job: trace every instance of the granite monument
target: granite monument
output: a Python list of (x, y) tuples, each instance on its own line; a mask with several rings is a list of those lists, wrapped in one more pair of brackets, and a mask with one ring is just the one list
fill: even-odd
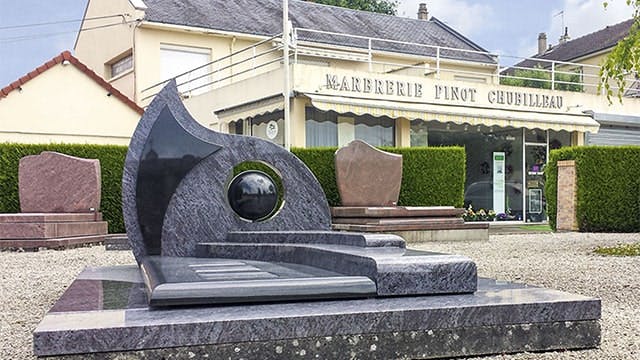
[[(329, 207), (317, 179), (301, 161), (278, 145), (257, 138), (216, 133), (201, 126), (185, 111), (173, 82), (159, 93), (144, 114), (132, 138), (123, 174), (123, 213), (137, 266), (85, 269), (34, 331), (34, 352), (40, 356), (65, 354), (71, 358), (114, 358), (125, 355), (147, 358), (162, 357), (188, 358), (193, 357), (288, 359), (293, 357), (334, 359), (351, 358), (427, 358), (521, 351), (594, 347), (599, 343), (599, 300), (547, 289), (500, 283), (476, 277), (476, 264), (467, 257), (406, 249), (404, 239), (394, 235), (331, 232)], [(255, 170), (236, 171), (244, 162), (259, 162), (271, 168), (270, 174)], [(283, 185), (284, 194), (278, 194), (275, 173)]]
[(100, 164), (97, 159), (85, 159), (54, 152), (45, 151), (38, 155), (29, 155), (20, 159), (18, 173), (18, 188), (21, 212), (16, 214), (0, 214), (0, 248), (7, 248), (36, 250), (40, 248), (58, 248), (103, 242), (107, 233), (107, 222), (102, 220), (100, 209), (101, 189)]

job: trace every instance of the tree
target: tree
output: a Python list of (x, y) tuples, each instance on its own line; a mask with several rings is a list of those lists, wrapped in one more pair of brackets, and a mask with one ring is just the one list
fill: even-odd
[[(500, 84), (505, 85), (517, 86), (534, 88), (551, 89), (551, 72), (539, 66), (529, 69), (515, 69), (512, 75), (508, 75), (500, 78)], [(581, 82), (581, 74), (578, 72), (570, 72), (558, 70), (554, 73), (554, 90), (561, 90), (579, 92), (583, 92), (583, 86)]]
[(342, 7), (358, 10), (361, 10), (392, 15), (397, 15), (398, 0), (304, 0), (307, 1), (311, 1), (317, 3)]
[[(633, 17), (634, 21), (627, 36), (619, 42), (607, 56), (600, 70), (600, 77), (599, 90), (604, 89), (607, 98), (611, 103), (611, 97), (615, 95), (622, 102), (629, 75), (637, 77), (640, 69), (640, 0), (626, 0), (627, 5), (633, 7)], [(606, 0), (603, 4), (606, 10), (609, 3)], [(615, 84), (616, 90), (611, 88), (611, 83)]]

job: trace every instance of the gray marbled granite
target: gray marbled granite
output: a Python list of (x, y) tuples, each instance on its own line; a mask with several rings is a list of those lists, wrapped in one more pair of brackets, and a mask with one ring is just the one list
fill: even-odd
[(203, 257), (253, 260), (304, 264), (352, 276), (365, 276), (375, 281), (378, 296), (468, 293), (475, 291), (477, 282), (477, 271), (475, 263), (465, 256), (424, 252), (394, 247), (370, 247), (366, 248), (354, 246), (315, 244), (278, 244), (207, 243), (199, 244), (198, 256)]
[(163, 306), (217, 304), (233, 304), (280, 301), (331, 299), (360, 298), (375, 296), (377, 288), (372, 280), (363, 276), (345, 276), (338, 273), (300, 264), (236, 260), (154, 256), (144, 258), (140, 266), (145, 283), (150, 306)]
[[(457, 332), (471, 327), (467, 342), (447, 342), (448, 351), (460, 352), (462, 347), (471, 348), (481, 340), (486, 342), (487, 327), (505, 331), (510, 325), (523, 331), (500, 338), (490, 352), (518, 351), (530, 349), (560, 349), (598, 345), (599, 337), (600, 300), (592, 298), (518, 284), (500, 283), (482, 279), (475, 294), (401, 297), (390, 297), (356, 300), (293, 302), (236, 306), (220, 306), (166, 309), (149, 309), (132, 300), (144, 293), (141, 283), (83, 280), (85, 292), (66, 292), (55, 306), (65, 311), (48, 313), (34, 331), (34, 351), (36, 355), (80, 354), (110, 351), (131, 351), (148, 349), (193, 346), (266, 341), (270, 342), (319, 337), (337, 337), (364, 334), (379, 336), (390, 333), (442, 331)], [(92, 278), (102, 271), (106, 279), (112, 268), (100, 271), (92, 270)], [(134, 267), (126, 267), (116, 277), (122, 277), (124, 272), (138, 272)], [(526, 330), (538, 327), (546, 330), (529, 334)], [(98, 308), (109, 297), (109, 307)], [(95, 304), (96, 308), (86, 309), (85, 303)], [(558, 333), (551, 333), (547, 325), (557, 329)], [(577, 323), (585, 324), (585, 327), (572, 327)], [(409, 346), (419, 346), (418, 339)]]
[(578, 349), (597, 347), (600, 341), (600, 326), (596, 320), (572, 322), (559, 322), (472, 327), (364, 334), (310, 337), (280, 340), (243, 342), (224, 344), (185, 346), (172, 348), (62, 356), (66, 360), (77, 360), (174, 359), (241, 359), (288, 360), (296, 358), (327, 359), (378, 359), (382, 360), (397, 359), (429, 359), (447, 357), (473, 356), (489, 354)]
[[(178, 95), (175, 84), (171, 82), (158, 94), (145, 112), (132, 137), (126, 159), (123, 177), (123, 213), (129, 239), (135, 256), (138, 261), (145, 255), (194, 256), (196, 242), (209, 241), (224, 241), (228, 231), (330, 230), (331, 217), (324, 193), (316, 178), (299, 159), (278, 145), (258, 138), (217, 133), (202, 126), (189, 115)], [(200, 141), (221, 146), (220, 150), (202, 160), (183, 178), (173, 194), (164, 216), (161, 239), (161, 254), (152, 254), (145, 246), (137, 213), (136, 200), (136, 185), (141, 156), (153, 125), (165, 108), (169, 110), (179, 125), (189, 134)], [(285, 189), (284, 204), (275, 217), (263, 222), (247, 222), (238, 217), (231, 209), (226, 200), (226, 186), (234, 166), (245, 161), (259, 161), (267, 163), (280, 174)]]
[(332, 244), (365, 247), (384, 247), (389, 246), (403, 248), (406, 246), (404, 239), (399, 236), (391, 234), (374, 234), (328, 231), (251, 231), (237, 232), (232, 231), (227, 234), (226, 241), (234, 243), (280, 243), (303, 244), (307, 243), (316, 244)]

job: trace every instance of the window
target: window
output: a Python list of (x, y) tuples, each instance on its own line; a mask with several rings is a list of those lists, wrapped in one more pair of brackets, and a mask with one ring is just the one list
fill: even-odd
[(111, 61), (108, 63), (110, 79), (116, 77), (132, 69), (133, 67), (133, 57), (130, 50), (126, 56), (117, 58), (117, 60)]
[(211, 84), (210, 66), (205, 66), (196, 70), (193, 70), (203, 65), (208, 64), (211, 60), (211, 49), (202, 48), (178, 46), (163, 44), (160, 50), (160, 59), (161, 79), (166, 80), (173, 78), (177, 76), (176, 81), (178, 85), (178, 89), (183, 95), (188, 94), (197, 95), (208, 91), (210, 87), (206, 85)]
[(373, 146), (395, 146), (395, 121), (387, 117), (374, 117), (370, 115), (365, 115), (357, 116), (350, 113), (346, 114), (339, 114), (332, 111), (324, 112), (312, 107), (307, 107), (305, 124), (306, 134), (306, 148), (331, 146), (332, 147), (344, 145), (354, 139), (362, 140)]

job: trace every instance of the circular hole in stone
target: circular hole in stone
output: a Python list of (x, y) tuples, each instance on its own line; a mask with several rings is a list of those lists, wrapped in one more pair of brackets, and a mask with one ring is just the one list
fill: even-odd
[(265, 163), (254, 161), (247, 161), (235, 166), (233, 173), (235, 175), (227, 187), (227, 199), (231, 208), (238, 216), (244, 220), (254, 222), (265, 221), (274, 217), (283, 204), (283, 190), (281, 178), (275, 170)]

